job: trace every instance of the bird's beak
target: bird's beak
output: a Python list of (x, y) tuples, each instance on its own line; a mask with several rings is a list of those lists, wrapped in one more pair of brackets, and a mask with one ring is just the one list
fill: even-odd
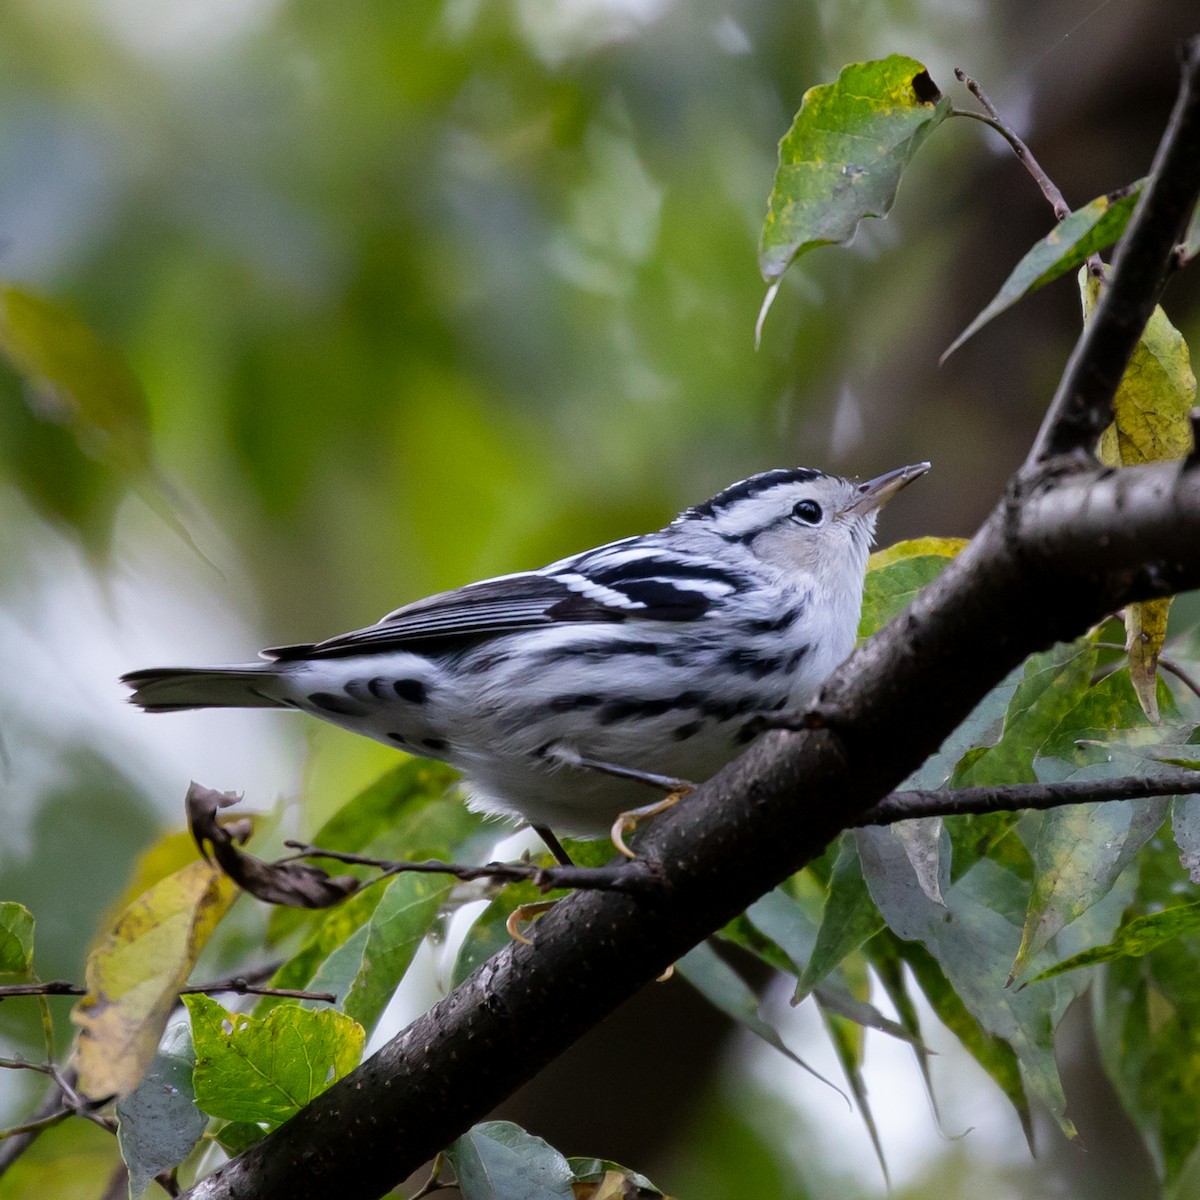
[(926, 473), (931, 467), (930, 462), (922, 462), (894, 470), (868, 481), (858, 484), (856, 488), (857, 496), (845, 511), (861, 515), (877, 510), (893, 496), (912, 481)]

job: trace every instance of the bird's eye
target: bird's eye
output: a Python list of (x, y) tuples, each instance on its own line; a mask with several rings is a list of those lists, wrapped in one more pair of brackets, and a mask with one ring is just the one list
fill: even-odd
[(810, 525), (816, 525), (820, 523), (823, 515), (822, 508), (816, 501), (809, 499), (799, 500), (794, 506), (791, 514), (800, 521)]

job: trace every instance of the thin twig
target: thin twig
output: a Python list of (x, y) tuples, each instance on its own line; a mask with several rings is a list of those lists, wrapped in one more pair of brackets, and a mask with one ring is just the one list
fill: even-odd
[(953, 109), (954, 115), (971, 118), (987, 125), (1002, 136), (1012, 148), (1018, 159), (1027, 169), (1052, 207), (1056, 217), (1060, 221), (1070, 214), (1071, 210), (1062, 193), (1038, 162), (1028, 146), (1002, 118), (996, 108), (976, 81), (968, 76), (962, 69), (955, 67), (954, 72), (957, 79), (964, 84), (986, 110), (986, 114), (960, 109)]
[[(24, 1124), (0, 1130), (0, 1142), (24, 1135), (36, 1135), (60, 1123), (66, 1118), (74, 1114), (74, 1109), (65, 1106), (59, 1108), (48, 1116), (32, 1120)], [(8, 1164), (0, 1164), (0, 1171)]]
[(1128, 776), (1110, 780), (932, 790), (894, 792), (858, 815), (851, 823), (855, 826), (885, 825), (919, 817), (976, 814), (1005, 811), (1040, 810), (1078, 804), (1200, 793), (1200, 771), (1181, 769), (1165, 771), (1152, 777)]
[(49, 996), (58, 995), (81, 996), (86, 994), (87, 988), (65, 981), (58, 980), (35, 983), (0, 986), (0, 1002), (8, 998), (24, 996)]
[(209, 984), (190, 986), (179, 990), (178, 995), (201, 994), (210, 995), (230, 992), (241, 995), (251, 995), (290, 998), (335, 1003), (337, 999), (335, 993), (323, 992), (315, 992), (284, 988), (276, 988), (254, 984), (242, 977), (233, 977), (227, 980)]
[(639, 860), (596, 867), (584, 867), (560, 865), (545, 866), (529, 863), (491, 863), (480, 866), (469, 866), (434, 860), (413, 862), (376, 859), (356, 854), (325, 849), (297, 841), (289, 841), (284, 844), (297, 851), (297, 857), (326, 858), (345, 863), (377, 868), (385, 876), (408, 872), (446, 874), (467, 882), (484, 879), (506, 882), (530, 881), (542, 891), (563, 888), (578, 890), (604, 890), (636, 894), (657, 890), (661, 882), (657, 868), (652, 864)]

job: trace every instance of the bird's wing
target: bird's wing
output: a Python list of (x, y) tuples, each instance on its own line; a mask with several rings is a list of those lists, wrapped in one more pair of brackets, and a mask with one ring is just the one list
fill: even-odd
[(449, 649), (452, 641), (467, 642), (531, 628), (574, 622), (619, 622), (632, 618), (681, 622), (702, 616), (715, 600), (737, 589), (741, 580), (713, 563), (691, 561), (662, 551), (636, 550), (617, 543), (539, 571), (497, 577), (417, 601), (393, 612), (374, 625), (317, 643), (279, 647), (264, 651), (264, 656), (276, 660), (341, 656), (397, 650)]

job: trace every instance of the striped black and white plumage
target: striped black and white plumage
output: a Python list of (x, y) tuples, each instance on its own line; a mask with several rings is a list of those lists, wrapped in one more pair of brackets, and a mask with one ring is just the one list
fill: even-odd
[(320, 642), (267, 650), (263, 662), (211, 668), (156, 668), (125, 675), (134, 702), (149, 711), (258, 706), (295, 708), (414, 754), (443, 760), (462, 770), (475, 808), (521, 817), (533, 825), (586, 835), (607, 831), (617, 815), (651, 798), (643, 784), (577, 765), (580, 759), (701, 782), (742, 751), (753, 738), (754, 716), (801, 706), (855, 645), (866, 565), (879, 506), (929, 466), (923, 462), (861, 484), (806, 468), (772, 470), (740, 481), (656, 532), (603, 545), (536, 570), (493, 578), (408, 604), (369, 627)]

